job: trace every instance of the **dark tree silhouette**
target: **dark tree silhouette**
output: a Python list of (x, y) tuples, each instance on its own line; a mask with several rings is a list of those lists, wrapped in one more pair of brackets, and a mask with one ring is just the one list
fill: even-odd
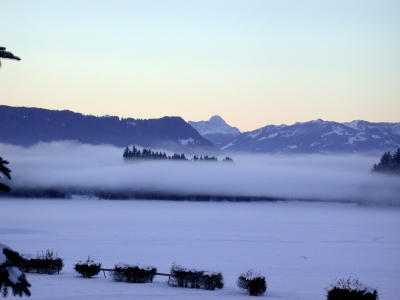
[[(20, 58), (16, 56), (12, 53), (8, 51), (7, 52), (5, 47), (0, 47), (0, 58), (8, 59), (17, 60), (21, 60)], [(0, 60), (0, 69), (1, 67), (1, 59)]]
[[(142, 151), (138, 150), (134, 144), (132, 150), (128, 147), (124, 148), (123, 158), (126, 159), (152, 160), (172, 160), (189, 161), (189, 160), (184, 153), (175, 153), (171, 156), (167, 156), (165, 152), (155, 152), (150, 149), (143, 148)], [(218, 162), (218, 158), (213, 156), (204, 155), (199, 156), (195, 155), (190, 161), (209, 161)], [(223, 161), (227, 161), (234, 162), (230, 157), (226, 157)]]
[(374, 164), (371, 170), (373, 172), (385, 173), (386, 174), (400, 175), (400, 148), (398, 148), (393, 155), (389, 151), (384, 153), (381, 158), (379, 163), (378, 164)]
[(26, 276), (21, 270), (26, 263), (26, 260), (20, 256), (18, 252), (14, 251), (10, 248), (4, 244), (0, 244), (0, 293), (3, 297), (7, 297), (11, 288), (12, 295), (22, 297), (23, 295), (30, 296), (31, 292), (29, 291), (30, 283), (27, 281)]
[(228, 157), (226, 157), (221, 161), (226, 162), (233, 162), (233, 159), (227, 156)]
[[(8, 179), (12, 179), (11, 178), (10, 172), (12, 171), (5, 165), (9, 164), (9, 162), (5, 160), (4, 161), (2, 157), (0, 157), (0, 172), (4, 174)], [(10, 187), (4, 184), (0, 183), (0, 191), (3, 191), (10, 192)]]

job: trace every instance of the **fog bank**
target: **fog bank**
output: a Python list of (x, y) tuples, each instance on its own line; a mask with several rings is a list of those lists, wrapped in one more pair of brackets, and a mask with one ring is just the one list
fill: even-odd
[[(342, 156), (312, 155), (287, 156), (283, 155), (244, 155), (232, 156), (235, 163), (150, 161), (124, 161), (122, 157), (123, 149), (105, 145), (96, 146), (71, 142), (55, 142), (51, 143), (41, 143), (29, 148), (0, 144), (0, 156), (9, 161), (9, 167), (12, 171), (12, 181), (1, 179), (2, 182), (16, 188), (83, 188), (163, 192), (187, 195), (257, 196), (298, 199), (339, 200), (391, 204), (400, 205), (400, 178), (371, 174), (370, 170), (373, 164), (378, 162), (380, 157), (353, 155)], [(205, 155), (210, 153), (197, 153)]]

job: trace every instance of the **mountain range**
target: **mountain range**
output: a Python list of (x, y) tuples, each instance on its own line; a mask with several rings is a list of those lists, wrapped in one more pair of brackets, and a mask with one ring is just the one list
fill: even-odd
[[(328, 154), (335, 153), (363, 153), (379, 151), (380, 152), (397, 149), (400, 145), (400, 123), (388, 123), (384, 122), (376, 123), (360, 120), (353, 121), (348, 123), (340, 123), (332, 121), (325, 121), (320, 119), (307, 122), (298, 122), (292, 125), (270, 125), (251, 131), (237, 134), (236, 128), (227, 124), (218, 116), (214, 116), (209, 121), (189, 122), (203, 137), (207, 138), (222, 150), (226, 152), (269, 153), (288, 153), (301, 154), (324, 153)], [(217, 137), (221, 139), (215, 141)], [(211, 138), (209, 138), (211, 132)]]
[(24, 146), (30, 146), (39, 142), (48, 142), (64, 140), (74, 140), (82, 143), (95, 144), (109, 144), (119, 147), (125, 147), (135, 144), (144, 147), (150, 147), (168, 149), (176, 151), (204, 150), (209, 154), (220, 150), (201, 135), (180, 117), (165, 117), (158, 119), (150, 119), (146, 120), (111, 116), (98, 117), (90, 115), (85, 115), (66, 110), (60, 111), (37, 108), (15, 107), (0, 105), (0, 143), (5, 143)]
[(0, 105), (0, 143), (5, 143), (24, 146), (30, 146), (40, 142), (47, 142), (65, 140), (74, 140), (82, 143), (97, 144), (109, 144), (119, 147), (125, 147), (135, 144), (142, 147), (158, 148), (188, 153), (217, 154), (222, 150), (227, 154), (243, 152), (248, 153), (291, 153), (295, 154), (332, 153), (360, 153), (392, 151), (400, 147), (400, 123), (374, 122), (359, 120), (346, 123), (340, 123), (332, 121), (325, 121), (320, 119), (307, 122), (300, 122), (290, 125), (269, 125), (252, 131), (242, 132), (237, 128), (229, 125), (219, 116), (213, 116), (208, 121), (186, 122), (180, 117), (165, 117), (158, 119), (146, 119), (122, 118), (107, 115), (102, 117), (81, 114), (66, 110), (60, 111), (37, 108), (15, 107)]

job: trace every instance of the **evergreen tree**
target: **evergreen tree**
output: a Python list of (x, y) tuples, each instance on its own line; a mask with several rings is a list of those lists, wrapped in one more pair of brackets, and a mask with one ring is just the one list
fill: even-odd
[[(19, 60), (17, 61), (21, 60), (20, 58), (16, 56), (12, 53), (8, 51), (7, 52), (5, 47), (0, 47), (0, 58), (11, 59), (14, 60)], [(0, 60), (0, 69), (1, 67), (1, 59)]]
[(400, 148), (398, 148), (392, 156), (390, 152), (390, 151), (384, 153), (381, 158), (379, 163), (378, 164), (374, 164), (371, 170), (373, 172), (379, 172), (389, 174), (400, 175)]
[(144, 148), (142, 151), (142, 158), (147, 159), (151, 158), (151, 152), (150, 148), (148, 149)]
[(218, 159), (217, 158), (213, 156), (213, 157), (206, 155), (204, 157), (205, 162), (206, 161), (218, 161)]
[(132, 156), (132, 152), (131, 151), (127, 146), (124, 151), (123, 158), (128, 158)]
[(400, 148), (398, 148), (392, 156), (392, 158), (390, 164), (390, 170), (393, 174), (400, 175)]
[[(4, 174), (8, 179), (12, 179), (11, 178), (10, 172), (12, 171), (5, 165), (9, 164), (9, 162), (5, 160), (4, 161), (2, 157), (0, 157), (0, 172)], [(10, 187), (4, 184), (0, 183), (0, 191), (4, 191), (9, 192), (11, 191)]]
[(135, 146), (136, 145), (133, 145), (132, 154), (133, 157), (141, 156), (139, 154), (138, 156), (138, 151)]
[(227, 156), (228, 157), (226, 157), (221, 161), (226, 162), (233, 162), (233, 159)]
[(26, 276), (20, 269), (26, 264), (26, 260), (20, 256), (18, 252), (14, 251), (6, 245), (0, 244), (0, 292), (3, 297), (7, 297), (9, 293), (9, 289), (11, 289), (13, 295), (22, 297), (23, 295), (30, 296), (31, 294), (28, 288), (32, 285), (27, 281)]

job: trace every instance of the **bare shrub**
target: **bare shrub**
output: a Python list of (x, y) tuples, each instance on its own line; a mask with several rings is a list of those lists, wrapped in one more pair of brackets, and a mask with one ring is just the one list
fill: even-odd
[(342, 279), (336, 280), (336, 283), (331, 285), (329, 288), (326, 288), (327, 294), (327, 300), (378, 300), (378, 293), (376, 288), (360, 283), (358, 279), (351, 280), (351, 276), (350, 278), (346, 280)]
[(88, 259), (84, 262), (80, 261), (74, 266), (74, 270), (79, 273), (82, 277), (86, 278), (90, 278), (99, 274), (101, 267), (102, 264), (100, 263), (96, 264), (93, 260), (90, 259), (90, 256), (88, 256)]
[(237, 286), (241, 289), (246, 291), (249, 295), (255, 296), (259, 296), (263, 294), (264, 294), (267, 288), (265, 277), (261, 276), (259, 272), (255, 272), (251, 269), (241, 275), (240, 275), (237, 281)]
[(137, 283), (141, 283), (152, 282), (156, 274), (157, 270), (155, 267), (151, 266), (130, 265), (126, 264), (118, 264), (114, 266), (114, 270), (110, 272), (110, 275), (115, 281), (120, 282)]
[(46, 253), (38, 253), (35, 258), (32, 258), (31, 255), (24, 254), (23, 257), (27, 260), (27, 264), (23, 267), (23, 271), (27, 273), (51, 274), (59, 273), (64, 266), (63, 259), (59, 258), (57, 252), (56, 254), (51, 250), (46, 250)]
[(181, 266), (174, 263), (171, 267), (170, 272), (172, 277), (169, 281), (169, 285), (178, 287), (191, 288), (211, 290), (220, 289), (224, 286), (222, 273), (211, 272), (205, 271), (186, 268)]

